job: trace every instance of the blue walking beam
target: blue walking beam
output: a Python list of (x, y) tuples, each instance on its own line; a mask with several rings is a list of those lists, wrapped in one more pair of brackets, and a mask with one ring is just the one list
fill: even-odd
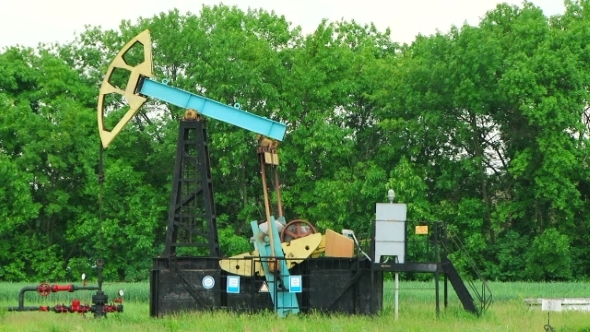
[(286, 125), (228, 105), (189, 92), (172, 86), (152, 80), (148, 78), (144, 78), (140, 85), (139, 94), (163, 101), (185, 109), (195, 109), (199, 114), (243, 128), (270, 138), (282, 141), (286, 132)]
[[(259, 230), (258, 221), (252, 221), (251, 224), (255, 242), (260, 256), (262, 266), (271, 298), (278, 317), (284, 317), (290, 314), (296, 314), (300, 311), (297, 298), (296, 293), (290, 292), (290, 276), (287, 264), (281, 244), (274, 217), (270, 217), (268, 232), (272, 232), (274, 241), (269, 241), (269, 236)], [(279, 268), (277, 272), (273, 272), (269, 266), (269, 261), (276, 259)]]

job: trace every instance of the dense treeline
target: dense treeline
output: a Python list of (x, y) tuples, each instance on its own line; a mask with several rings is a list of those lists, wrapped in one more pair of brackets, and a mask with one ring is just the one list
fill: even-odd
[[(147, 27), (152, 31), (156, 79), (169, 78), (170, 84), (230, 104), (238, 102), (247, 110), (289, 124), (288, 134), (280, 146), (284, 204), (289, 219), (305, 218), (322, 228), (352, 228), (358, 233), (368, 232), (375, 202), (385, 201), (386, 188), (395, 188), (398, 200), (409, 204), (409, 219), (447, 221), (478, 260), (486, 278), (501, 280), (581, 280), (590, 275), (590, 187), (588, 106), (590, 75), (590, 0), (567, 1), (565, 14), (548, 18), (535, 5), (526, 2), (520, 7), (501, 5), (484, 16), (478, 26), (455, 27), (432, 36), (418, 36), (410, 46), (393, 43), (388, 32), (346, 21), (322, 23), (308, 36), (283, 17), (261, 10), (244, 11), (226, 6), (203, 7), (199, 14), (170, 12), (132, 22), (124, 21), (116, 32), (88, 26), (71, 44), (41, 45), (37, 48), (10, 47), (0, 52), (0, 280), (63, 279), (88, 268), (97, 257), (105, 257), (108, 278), (128, 280), (146, 279), (152, 258), (162, 252), (163, 247), (178, 120), (183, 110), (151, 101), (105, 152), (105, 183), (100, 187), (97, 178), (99, 146), (95, 111), (99, 85), (109, 63), (125, 42)], [(215, 194), (222, 248), (227, 255), (248, 250), (248, 222), (264, 216), (253, 133), (215, 121), (208, 121)]]

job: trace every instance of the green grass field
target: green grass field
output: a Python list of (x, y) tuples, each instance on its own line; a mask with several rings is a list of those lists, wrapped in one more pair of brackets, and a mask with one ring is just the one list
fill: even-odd
[[(547, 312), (529, 308), (523, 300), (529, 297), (557, 298), (562, 297), (590, 297), (590, 283), (491, 283), (490, 287), (494, 296), (494, 303), (480, 318), (465, 312), (456, 296), (450, 292), (448, 309), (441, 308), (440, 317), (435, 316), (434, 283), (406, 282), (400, 282), (400, 300), (399, 319), (395, 321), (393, 303), (393, 285), (390, 281), (385, 286), (384, 309), (377, 317), (360, 316), (328, 315), (313, 313), (279, 319), (272, 313), (250, 314), (236, 314), (218, 311), (211, 313), (187, 313), (156, 319), (149, 317), (149, 288), (147, 283), (122, 284), (105, 284), (105, 291), (113, 297), (119, 287), (125, 289), (125, 313), (111, 314), (107, 319), (96, 320), (90, 315), (83, 316), (76, 314), (57, 314), (50, 312), (9, 312), (0, 308), (0, 332), (31, 331), (245, 331), (333, 331), (527, 331), (543, 331), (548, 318)], [(551, 325), (558, 331), (590, 331), (590, 313), (569, 311), (558, 313), (552, 312), (549, 317)], [(73, 297), (80, 298), (83, 303), (90, 303), (92, 291), (80, 291), (75, 293), (55, 293), (44, 299), (33, 293), (26, 295), (25, 305), (54, 305), (60, 303), (68, 303)], [(0, 307), (16, 306), (18, 302), (18, 291), (27, 284), (1, 283), (0, 288)]]

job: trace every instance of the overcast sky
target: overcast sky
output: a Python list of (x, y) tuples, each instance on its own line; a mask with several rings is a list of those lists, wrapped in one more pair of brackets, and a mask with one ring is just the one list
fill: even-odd
[[(336, 21), (342, 18), (346, 20), (354, 20), (359, 23), (374, 23), (382, 32), (387, 27), (391, 28), (393, 41), (410, 43), (417, 34), (430, 35), (439, 30), (447, 32), (452, 25), (461, 25), (465, 21), (471, 24), (477, 24), (486, 11), (493, 9), (498, 3), (505, 2), (521, 6), (522, 1), (468, 0), (227, 0), (223, 1), (175, 0), (13, 0), (4, 2), (0, 8), (0, 47), (16, 45), (35, 46), (41, 42), (66, 42), (72, 40), (74, 35), (82, 31), (85, 24), (99, 25), (106, 29), (116, 29), (123, 18), (134, 21), (139, 17), (148, 17), (177, 8), (183, 13), (189, 11), (198, 14), (203, 4), (210, 5), (217, 4), (222, 2), (227, 5), (236, 5), (242, 9), (253, 8), (262, 8), (285, 16), (287, 20), (302, 27), (304, 32), (312, 32), (323, 18)], [(534, 4), (542, 8), (546, 16), (564, 13), (563, 0), (531, 0)]]

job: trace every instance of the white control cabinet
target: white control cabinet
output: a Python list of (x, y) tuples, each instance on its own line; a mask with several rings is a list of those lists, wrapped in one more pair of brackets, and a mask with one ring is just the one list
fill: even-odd
[(376, 222), (375, 245), (375, 263), (381, 262), (381, 256), (396, 256), (396, 263), (404, 263), (405, 261), (407, 205), (394, 203), (376, 203)]

